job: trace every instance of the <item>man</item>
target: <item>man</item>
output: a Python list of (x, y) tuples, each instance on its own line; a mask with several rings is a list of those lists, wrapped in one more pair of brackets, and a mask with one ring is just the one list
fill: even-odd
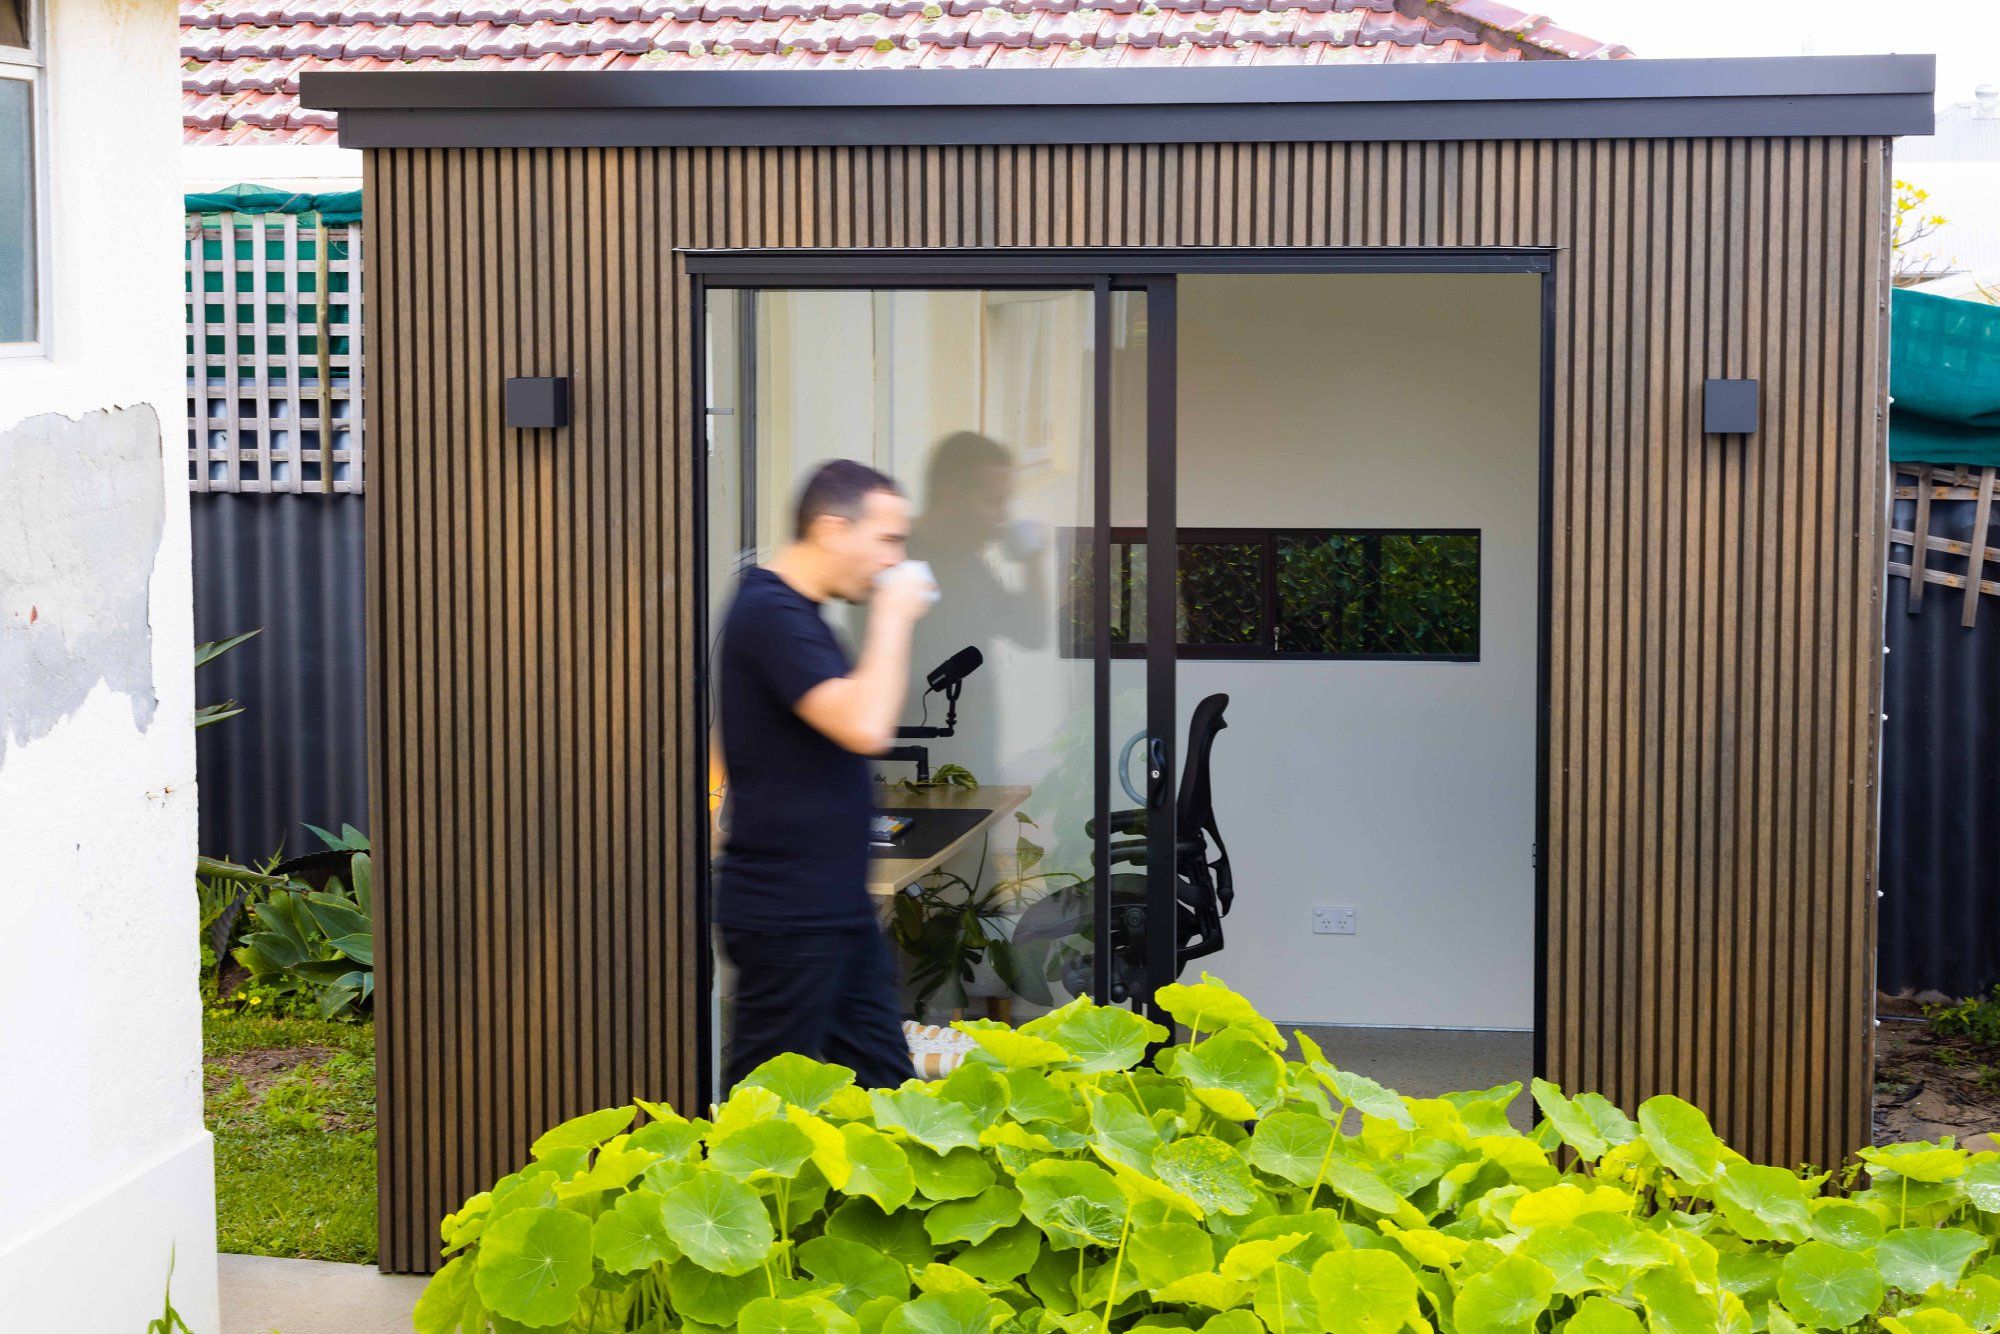
[[(892, 478), (856, 462), (840, 460), (819, 467), (799, 494), (794, 539), (767, 564), (744, 572), (723, 626), (717, 667), (721, 744), (730, 800), (730, 824), (717, 869), (717, 923), (737, 976), (725, 1057), (725, 1090), (773, 1056), (794, 1051), (852, 1067), (864, 1087), (894, 1087), (913, 1075), (897, 1001), (896, 970), (865, 886), (873, 800), (866, 758), (892, 746), (907, 687), (912, 627), (928, 608), (936, 588), (921, 577), (880, 578), (904, 560), (910, 523), (908, 503)], [(863, 648), (852, 666), (820, 613), (829, 598), (870, 605)]]

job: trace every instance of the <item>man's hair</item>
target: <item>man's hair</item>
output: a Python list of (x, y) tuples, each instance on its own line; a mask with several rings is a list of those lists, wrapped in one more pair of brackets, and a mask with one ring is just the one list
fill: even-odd
[(852, 521), (860, 517), (865, 499), (870, 493), (881, 492), (900, 496), (902, 492), (897, 483), (885, 473), (853, 460), (837, 459), (820, 466), (807, 480), (800, 491), (796, 509), (795, 538), (804, 540), (814, 520), (824, 515), (832, 515)]
[(935, 507), (953, 495), (970, 489), (980, 470), (993, 467), (1010, 468), (1014, 465), (1013, 455), (1006, 447), (990, 437), (974, 431), (958, 431), (944, 438), (933, 449), (928, 458), (925, 479), (925, 505)]

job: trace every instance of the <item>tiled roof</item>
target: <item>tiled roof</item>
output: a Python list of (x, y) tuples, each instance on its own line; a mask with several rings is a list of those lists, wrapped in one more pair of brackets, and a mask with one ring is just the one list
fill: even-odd
[(181, 0), (184, 140), (193, 145), (332, 142), (334, 114), (297, 106), (298, 76), (305, 69), (695, 69), (1067, 67), (1429, 62), (1622, 57), (1629, 51), (1558, 28), (1545, 18), (1490, 0)]

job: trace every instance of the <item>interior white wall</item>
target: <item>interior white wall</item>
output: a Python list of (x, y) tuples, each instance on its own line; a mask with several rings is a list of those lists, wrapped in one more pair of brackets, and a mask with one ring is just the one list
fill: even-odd
[[(1177, 685), (1183, 732), (1194, 703), (1215, 690), (1232, 696), (1214, 759), (1214, 797), (1238, 886), (1223, 953), (1206, 963), (1270, 1014), (1297, 1022), (1527, 1029), (1533, 1025), (1539, 280), (1530, 274), (1187, 277), (1179, 283), (1179, 523), (1186, 527), (1469, 527), (1481, 530), (1481, 645), (1479, 662), (1181, 662)], [(1314, 905), (1349, 905), (1359, 910), (1356, 936), (1313, 935)]]
[(0, 1181), (0, 1308), (10, 1329), (130, 1334), (159, 1316), (172, 1254), (174, 1302), (198, 1334), (217, 1330), (212, 1151), (202, 1119), (196, 904), (191, 581), (186, 499), (177, 15), (170, 0), (52, 0), (47, 17), (48, 190), (52, 335), (48, 355), (0, 362), (0, 664), (0, 838), (7, 858), (0, 924), (0, 1127), (12, 1150)]

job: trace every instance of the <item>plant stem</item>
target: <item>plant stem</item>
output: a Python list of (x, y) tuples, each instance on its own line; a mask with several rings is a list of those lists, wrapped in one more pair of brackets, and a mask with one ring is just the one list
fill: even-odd
[(1109, 1320), (1112, 1308), (1116, 1301), (1118, 1285), (1122, 1270), (1122, 1260), (1131, 1223), (1131, 1212), (1128, 1207), (1121, 1231), (1120, 1239), (1114, 1260), (1114, 1265), (1110, 1286), (1104, 1311), (1100, 1326), (1100, 1334), (1108, 1334)]

